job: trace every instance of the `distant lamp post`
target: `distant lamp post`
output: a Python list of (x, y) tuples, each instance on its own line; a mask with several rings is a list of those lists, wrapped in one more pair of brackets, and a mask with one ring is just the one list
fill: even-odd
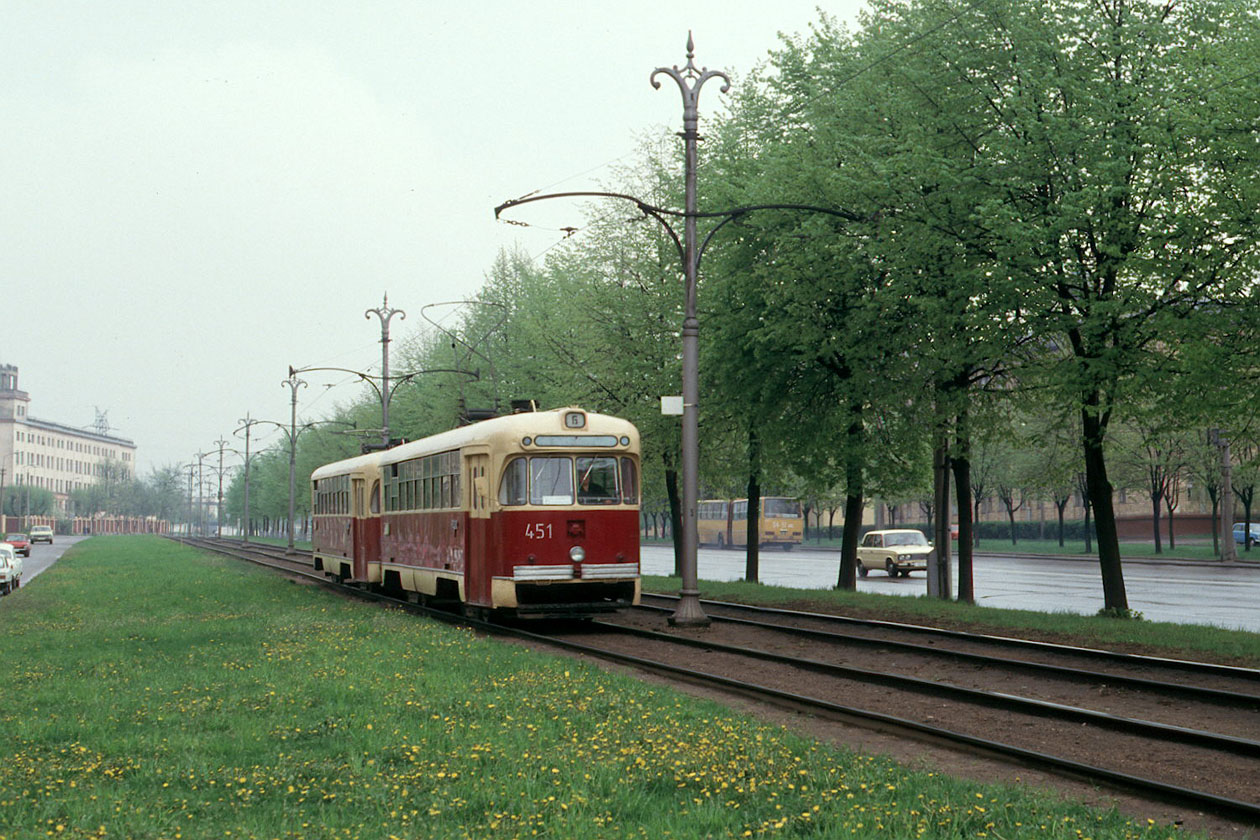
[(287, 532), (287, 545), (286, 554), (293, 554), (295, 550), (294, 522), (295, 518), (295, 470), (297, 429), (296, 418), (297, 392), (300, 387), (306, 387), (307, 383), (296, 376), (290, 367), (290, 376), (282, 382), (282, 387), (288, 387), (291, 391), (291, 416), (289, 434), (289, 486)]
[(247, 412), (246, 417), (237, 421), (242, 424), (234, 433), (239, 434), (243, 429), (245, 442), (244, 459), (243, 514), (243, 531), (242, 538), (244, 543), (248, 544), (251, 530), (250, 487), (251, 454), (250, 449), (251, 430), (253, 426), (267, 421), (251, 418)]
[(224, 466), (223, 461), (224, 453), (227, 447), (227, 440), (221, 438), (215, 441), (218, 448), (218, 480), (217, 501), (216, 524), (216, 538), (222, 538), (222, 532), (223, 492), (223, 476)]
[(381, 327), (382, 361), (381, 385), (380, 392), (382, 407), (382, 444), (388, 446), (390, 441), (389, 410), (389, 405), (391, 394), (389, 386), (389, 322), (396, 315), (405, 320), (407, 314), (400, 309), (390, 308), (386, 293), (381, 307), (365, 310), (365, 318), (369, 319), (374, 314), (380, 319)]
[(203, 453), (197, 453), (193, 456), (197, 458), (197, 513), (198, 535), (202, 537), (206, 535), (204, 494), (204, 459), (210, 455), (210, 451)]

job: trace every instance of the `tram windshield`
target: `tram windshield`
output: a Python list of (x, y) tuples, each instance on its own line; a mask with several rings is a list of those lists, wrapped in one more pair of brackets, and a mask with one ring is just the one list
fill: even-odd
[(637, 472), (633, 459), (608, 456), (539, 456), (515, 459), (506, 466), (499, 489), (499, 502), (504, 505), (523, 505), (527, 504), (548, 506), (571, 505), (596, 505), (636, 504), (638, 499)]

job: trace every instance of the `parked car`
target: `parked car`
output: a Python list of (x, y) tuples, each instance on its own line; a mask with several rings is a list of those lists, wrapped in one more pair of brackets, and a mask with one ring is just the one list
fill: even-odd
[(26, 534), (18, 533), (9, 533), (4, 537), (4, 542), (12, 546), (15, 552), (20, 555), (30, 557), (30, 543)]
[(23, 558), (15, 551), (12, 558), (13, 580), (12, 588), (15, 589), (19, 588), (23, 580), (24, 564)]
[(866, 534), (857, 549), (857, 571), (860, 576), (866, 577), (870, 569), (883, 567), (890, 577), (908, 577), (911, 571), (926, 570), (928, 557), (934, 548), (921, 531), (910, 529), (870, 531)]
[[(1234, 542), (1238, 545), (1244, 545), (1244, 523), (1236, 523), (1233, 528), (1233, 534)], [(1255, 544), (1260, 542), (1260, 523), (1251, 523), (1249, 530), (1250, 543)]]
[(30, 527), (29, 534), (30, 542), (33, 544), (39, 542), (45, 542), (51, 545), (53, 542), (54, 534), (53, 530), (50, 526), (38, 525)]
[(18, 564), (21, 562), (11, 547), (4, 543), (0, 543), (0, 595), (5, 595), (20, 586), (20, 572)]

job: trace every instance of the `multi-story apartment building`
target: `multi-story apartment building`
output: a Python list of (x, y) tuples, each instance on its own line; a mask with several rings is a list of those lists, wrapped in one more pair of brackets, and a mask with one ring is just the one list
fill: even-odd
[(0, 487), (28, 485), (45, 488), (53, 493), (59, 511), (66, 513), (70, 492), (99, 482), (112, 472), (115, 479), (128, 480), (134, 478), (136, 459), (135, 442), (92, 428), (81, 428), (32, 417), (30, 413), (31, 396), (19, 388), (17, 366), (0, 365)]

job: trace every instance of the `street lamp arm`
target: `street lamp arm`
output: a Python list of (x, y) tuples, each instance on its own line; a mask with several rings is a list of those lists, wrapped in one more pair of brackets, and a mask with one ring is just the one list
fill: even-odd
[(315, 371), (333, 371), (347, 373), (357, 376), (363, 381), (370, 385), (376, 393), (379, 400), (381, 397), (381, 389), (373, 380), (380, 377), (374, 377), (359, 371), (337, 367), (306, 367), (304, 368), (291, 369), (296, 373), (303, 373)]
[(391, 399), (398, 386), (410, 381), (419, 376), (424, 374), (435, 373), (449, 373), (465, 375), (470, 377), (470, 381), (480, 381), (480, 370), (471, 371), (459, 369), (436, 368), (410, 372), (394, 377), (395, 381), (391, 384), (389, 392)]
[(503, 212), (525, 204), (551, 199), (585, 197), (615, 198), (633, 202), (644, 214), (659, 218), (665, 216), (680, 218), (692, 217), (700, 219), (706, 218), (737, 217), (758, 210), (793, 210), (822, 213), (857, 222), (870, 220), (873, 216), (860, 214), (849, 209), (790, 203), (759, 204), (743, 206), (717, 211), (688, 213), (683, 210), (656, 207), (634, 196), (620, 193), (599, 191), (572, 191), (566, 192), (528, 195), (503, 202), (494, 209), (495, 219), (511, 224), (523, 225), (527, 223), (502, 218)]
[(655, 207), (634, 196), (626, 194), (601, 191), (574, 191), (568, 192), (541, 194), (530, 194), (503, 202), (495, 208), (495, 219), (504, 221), (510, 224), (522, 225), (526, 223), (501, 218), (501, 214), (505, 211), (521, 205), (543, 200), (559, 198), (594, 197), (617, 198), (632, 202), (643, 212), (648, 215), (667, 215), (680, 217), (685, 216), (684, 212)]
[(787, 210), (827, 214), (854, 222), (868, 221), (872, 218), (846, 209), (793, 203), (781, 203), (748, 205), (719, 211), (691, 213), (653, 206), (636, 197), (627, 194), (597, 191), (577, 191), (526, 196), (504, 202), (495, 208), (495, 218), (510, 224), (528, 224), (500, 217), (503, 212), (524, 204), (551, 199), (579, 197), (596, 197), (621, 199), (634, 203), (643, 214), (657, 220), (671, 237), (679, 253), (680, 258), (685, 260), (685, 245), (671, 225), (666, 217), (678, 218), (721, 219), (707, 234), (697, 251), (697, 264), (716, 233), (726, 225), (755, 211), (766, 210)]
[(665, 217), (685, 218), (687, 213), (653, 206), (636, 197), (627, 194), (599, 191), (574, 191), (569, 192), (529, 195), (503, 202), (495, 208), (495, 219), (511, 224), (528, 226), (528, 223), (502, 218), (501, 214), (505, 211), (521, 205), (544, 200), (565, 198), (588, 197), (613, 198), (632, 202), (644, 215), (656, 219), (671, 237), (679, 253), (680, 259), (684, 259), (685, 250), (683, 241)]

